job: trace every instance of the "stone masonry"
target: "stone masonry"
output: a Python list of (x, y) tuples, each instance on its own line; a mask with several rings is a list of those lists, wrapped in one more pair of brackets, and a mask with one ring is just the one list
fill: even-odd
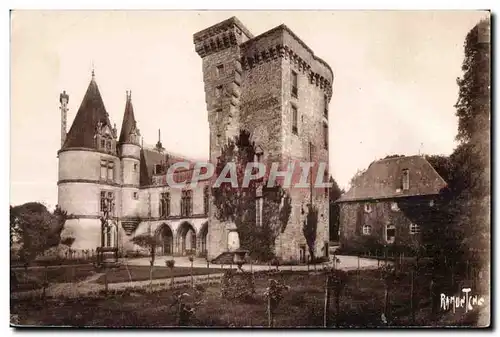
[[(243, 128), (250, 132), (253, 140), (263, 151), (263, 162), (279, 162), (283, 168), (289, 161), (323, 163), (328, 167), (328, 130), (328, 105), (332, 93), (333, 73), (330, 67), (320, 59), (284, 24), (255, 37), (234, 17), (194, 34), (195, 51), (201, 56), (208, 117), (210, 128), (210, 160), (215, 163), (223, 145)], [(298, 260), (308, 254), (302, 228), (308, 204), (312, 203), (318, 210), (318, 224), (315, 251), (316, 256), (327, 255), (326, 244), (329, 238), (328, 227), (328, 195), (324, 188), (291, 188), (289, 192), (292, 198), (292, 213), (285, 231), (277, 238), (275, 252), (284, 260)], [(215, 257), (227, 249), (229, 232), (237, 230), (233, 224), (221, 224), (210, 210), (207, 242), (209, 259)], [(292, 89), (292, 71), (296, 76), (296, 89)], [(294, 122), (292, 109), (298, 111)], [(313, 179), (317, 179), (314, 168)]]

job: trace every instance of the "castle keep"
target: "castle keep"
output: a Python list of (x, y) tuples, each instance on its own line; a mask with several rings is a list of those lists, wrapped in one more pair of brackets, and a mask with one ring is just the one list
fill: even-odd
[[(145, 148), (140, 141), (140, 132), (135, 118), (131, 94), (127, 92), (123, 122), (120, 134), (109, 119), (94, 75), (69, 132), (65, 133), (67, 94), (61, 95), (62, 131), (63, 143), (59, 152), (59, 205), (72, 216), (66, 223), (66, 231), (76, 238), (73, 249), (95, 249), (101, 241), (100, 219), (107, 204), (111, 205), (111, 218), (115, 229), (106, 236), (105, 244), (125, 250), (137, 249), (129, 241), (134, 235), (149, 232), (159, 235), (163, 243), (159, 249), (159, 254), (198, 254), (213, 258), (226, 251), (239, 248), (238, 235), (234, 224), (220, 222), (214, 217), (210, 197), (209, 180), (203, 181), (195, 188), (180, 189), (166, 186), (166, 171), (174, 162), (187, 161), (191, 163), (189, 168), (176, 170), (175, 175), (179, 181), (189, 180), (194, 169), (194, 161), (165, 151), (159, 139), (155, 148)], [(288, 28), (284, 24), (255, 37), (234, 17), (196, 33), (193, 38), (196, 51), (201, 58), (208, 120), (210, 129), (210, 162), (215, 163), (223, 145), (243, 129), (247, 130), (258, 147), (263, 161), (285, 163), (292, 161), (328, 163), (328, 106), (332, 92), (333, 74), (331, 68)], [(308, 204), (312, 203), (319, 209), (315, 250), (317, 257), (328, 253), (328, 192), (323, 189), (292, 189), (288, 191), (292, 199), (292, 212), (286, 230), (277, 238), (275, 252), (284, 260), (305, 260), (308, 254), (302, 226)], [(260, 204), (266, 200), (255, 200)]]

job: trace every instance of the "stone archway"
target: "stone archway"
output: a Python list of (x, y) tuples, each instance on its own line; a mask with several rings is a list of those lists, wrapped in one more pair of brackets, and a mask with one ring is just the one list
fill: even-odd
[(159, 243), (157, 251), (157, 254), (162, 255), (172, 255), (174, 251), (174, 236), (172, 231), (169, 225), (165, 223), (164, 223), (162, 224), (161, 224), (157, 231), (157, 234), (159, 239)]
[(203, 255), (201, 256), (206, 256), (208, 251), (207, 241), (208, 231), (208, 222), (204, 222), (201, 228), (198, 235), (198, 246), (197, 250), (198, 254)]
[(194, 227), (188, 222), (184, 222), (179, 225), (177, 236), (177, 243), (178, 251), (180, 255), (188, 255), (196, 253), (196, 232)]

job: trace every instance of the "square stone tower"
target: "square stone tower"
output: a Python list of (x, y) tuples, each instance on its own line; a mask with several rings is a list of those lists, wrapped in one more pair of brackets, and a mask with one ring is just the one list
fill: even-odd
[[(262, 149), (264, 163), (279, 162), (283, 167), (290, 162), (301, 162), (323, 163), (328, 169), (328, 104), (331, 98), (333, 77), (332, 69), (323, 61), (285, 25), (281, 25), (258, 36), (254, 37), (237, 18), (233, 17), (193, 35), (196, 52), (201, 56), (210, 133), (210, 159), (214, 164), (220, 154), (221, 146), (238, 134), (239, 129), (245, 129), (251, 133), (253, 141)], [(292, 187), (288, 191), (292, 199), (292, 212), (286, 229), (276, 240), (275, 253), (284, 260), (298, 260), (307, 258), (308, 250), (302, 229), (309, 203), (318, 208), (318, 222), (315, 246), (315, 256), (327, 255), (328, 227), (328, 194), (326, 188), (296, 188)], [(232, 224), (220, 224), (210, 211), (208, 235), (208, 257), (212, 258), (231, 248), (231, 240), (237, 228)], [(316, 178), (316, 170), (312, 169), (313, 182)]]

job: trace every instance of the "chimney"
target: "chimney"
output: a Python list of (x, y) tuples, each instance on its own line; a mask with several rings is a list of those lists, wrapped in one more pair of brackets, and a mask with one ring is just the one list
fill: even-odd
[(60, 100), (61, 120), (61, 149), (65, 143), (67, 132), (66, 133), (67, 128), (67, 116), (69, 97), (64, 90), (60, 95)]

